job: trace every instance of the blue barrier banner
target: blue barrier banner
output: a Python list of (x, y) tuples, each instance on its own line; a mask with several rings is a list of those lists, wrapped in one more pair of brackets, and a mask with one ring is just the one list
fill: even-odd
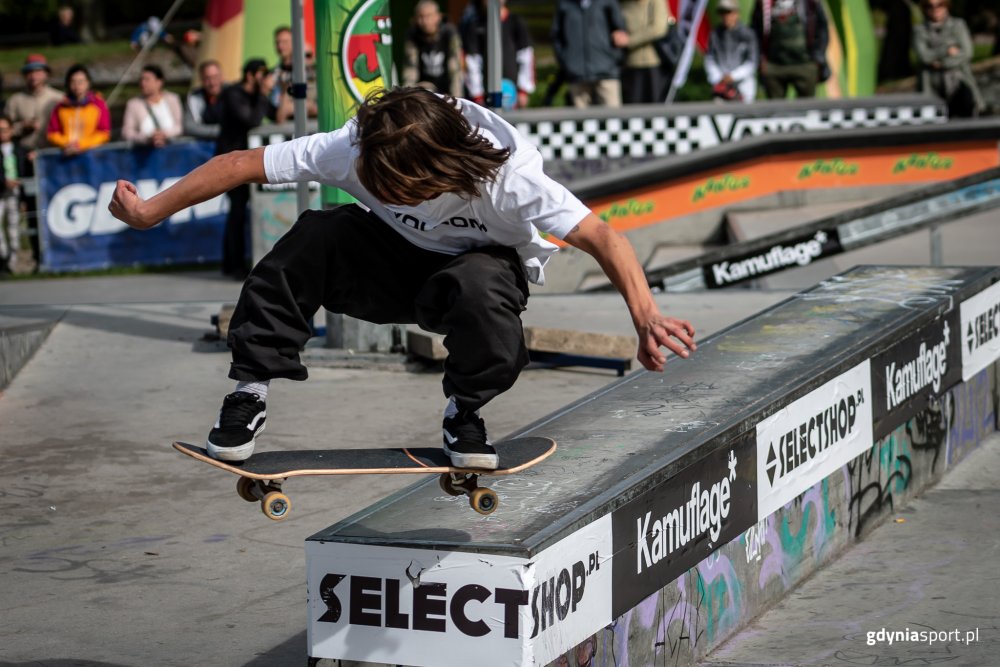
[(216, 262), (221, 259), (222, 239), (228, 200), (224, 195), (179, 212), (156, 227), (144, 231), (134, 230), (112, 216), (108, 209), (118, 178), (123, 178), (135, 184), (141, 197), (147, 199), (174, 183), (187, 173), (213, 156), (213, 143), (192, 141), (171, 144), (161, 148), (119, 146), (111, 145), (70, 157), (55, 151), (41, 151), (36, 161), (39, 192), (40, 232), (42, 247), (42, 269), (52, 271), (67, 271), (121, 266)]

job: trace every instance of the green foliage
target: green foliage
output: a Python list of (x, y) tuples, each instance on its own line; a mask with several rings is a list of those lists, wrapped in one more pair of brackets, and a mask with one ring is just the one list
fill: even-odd
[(57, 47), (44, 45), (0, 50), (0, 71), (5, 73), (19, 72), (27, 55), (33, 53), (41, 53), (46, 56), (56, 78), (73, 63), (79, 62), (90, 65), (98, 61), (110, 59), (126, 59), (127, 63), (134, 55), (127, 40), (67, 45)]
[(0, 0), (0, 14), (3, 18), (4, 27), (3, 32), (9, 34), (30, 31), (32, 26), (51, 21), (55, 16), (61, 0)]

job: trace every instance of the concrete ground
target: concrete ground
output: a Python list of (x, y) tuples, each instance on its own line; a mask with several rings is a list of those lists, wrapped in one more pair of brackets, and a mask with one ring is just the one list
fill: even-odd
[[(173, 440), (201, 441), (215, 419), (221, 398), (233, 385), (226, 377), (229, 358), (222, 344), (202, 339), (221, 303), (235, 301), (240, 286), (208, 272), (174, 274), (0, 282), (0, 315), (13, 319), (50, 318), (59, 322), (43, 346), (0, 395), (0, 456), (4, 474), (0, 492), (0, 579), (4, 613), (0, 629), (0, 666), (82, 667), (157, 665), (303, 665), (305, 661), (305, 589), (303, 539), (413, 481), (403, 476), (293, 479), (285, 486), (295, 505), (289, 520), (275, 524), (235, 495), (235, 478), (183, 458), (168, 446)], [(419, 445), (438, 442), (442, 401), (438, 373), (313, 368), (308, 383), (275, 382), (268, 400), (269, 421), (261, 446), (274, 449)], [(490, 404), (483, 413), (494, 436), (509, 433), (614, 380), (612, 372), (576, 369), (526, 371), (513, 389)], [(632, 329), (620, 297), (613, 295), (534, 297), (525, 316), (526, 324), (628, 335)], [(694, 321), (701, 339), (786, 297), (791, 292), (735, 290), (709, 294), (658, 295), (666, 312)], [(946, 246), (946, 259), (955, 263), (980, 261), (982, 240), (972, 241), (963, 260), (958, 242)], [(955, 505), (952, 523), (960, 523), (970, 506)], [(906, 262), (908, 258), (886, 255), (882, 261)], [(796, 289), (816, 282), (810, 274)]]
[[(995, 510), (1000, 502), (1000, 434), (996, 434), (951, 471), (938, 485), (914, 500), (835, 561), (812, 576), (775, 607), (706, 658), (701, 667), (753, 667), (763, 665), (809, 667), (840, 665), (931, 665), (940, 663), (956, 667), (978, 667), (1000, 664), (1000, 569), (1000, 514)], [(901, 632), (906, 640), (889, 642), (883, 631)], [(914, 642), (912, 633), (926, 633)]]
[[(51, 299), (90, 305), (0, 308), (10, 318), (52, 317), (60, 320), (47, 341), (0, 396), (0, 456), (6, 476), (0, 494), (0, 586), (4, 601), (4, 623), (0, 625), (0, 665), (78, 667), (158, 665), (303, 665), (305, 661), (304, 539), (415, 480), (404, 476), (295, 479), (285, 485), (295, 507), (289, 520), (275, 524), (235, 495), (235, 478), (182, 457), (168, 446), (173, 440), (201, 441), (215, 419), (221, 398), (233, 385), (227, 378), (229, 355), (220, 343), (202, 340), (220, 303), (236, 297), (223, 289), (221, 301), (125, 303), (169, 297), (176, 278), (134, 277), (47, 281)], [(307, 383), (275, 382), (268, 400), (269, 422), (261, 446), (276, 449), (420, 445), (439, 442), (442, 399), (439, 374), (314, 368)], [(502, 436), (614, 380), (609, 370), (526, 370), (515, 388), (488, 405), (484, 413), (492, 434)], [(537, 298), (527, 317), (565, 325), (575, 317), (590, 330), (627, 333), (630, 324), (618, 296)], [(787, 296), (782, 292), (721, 296), (707, 304), (702, 296), (661, 296), (661, 301), (697, 321), (702, 333), (747, 316)], [(23, 282), (4, 285), (4, 302), (16, 301)], [(120, 304), (92, 305), (111, 291)], [(221, 287), (206, 277), (206, 293)], [(46, 300), (39, 283), (35, 299)], [(198, 279), (188, 275), (185, 290)]]

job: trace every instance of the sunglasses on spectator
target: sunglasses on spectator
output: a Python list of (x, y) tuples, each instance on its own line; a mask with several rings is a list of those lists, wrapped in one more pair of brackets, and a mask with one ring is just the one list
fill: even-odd
[(948, 7), (947, 4), (942, 2), (938, 3), (926, 3), (924, 6), (925, 10), (934, 10)]

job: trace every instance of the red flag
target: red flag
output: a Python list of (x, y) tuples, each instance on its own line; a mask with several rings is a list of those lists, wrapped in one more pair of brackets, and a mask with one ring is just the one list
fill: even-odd
[[(697, 0), (666, 0), (672, 17), (680, 23), (683, 19), (683, 15), (685, 11), (693, 11), (694, 7), (697, 3)], [(696, 32), (696, 44), (702, 52), (706, 51), (711, 28), (706, 13), (695, 28)]]

